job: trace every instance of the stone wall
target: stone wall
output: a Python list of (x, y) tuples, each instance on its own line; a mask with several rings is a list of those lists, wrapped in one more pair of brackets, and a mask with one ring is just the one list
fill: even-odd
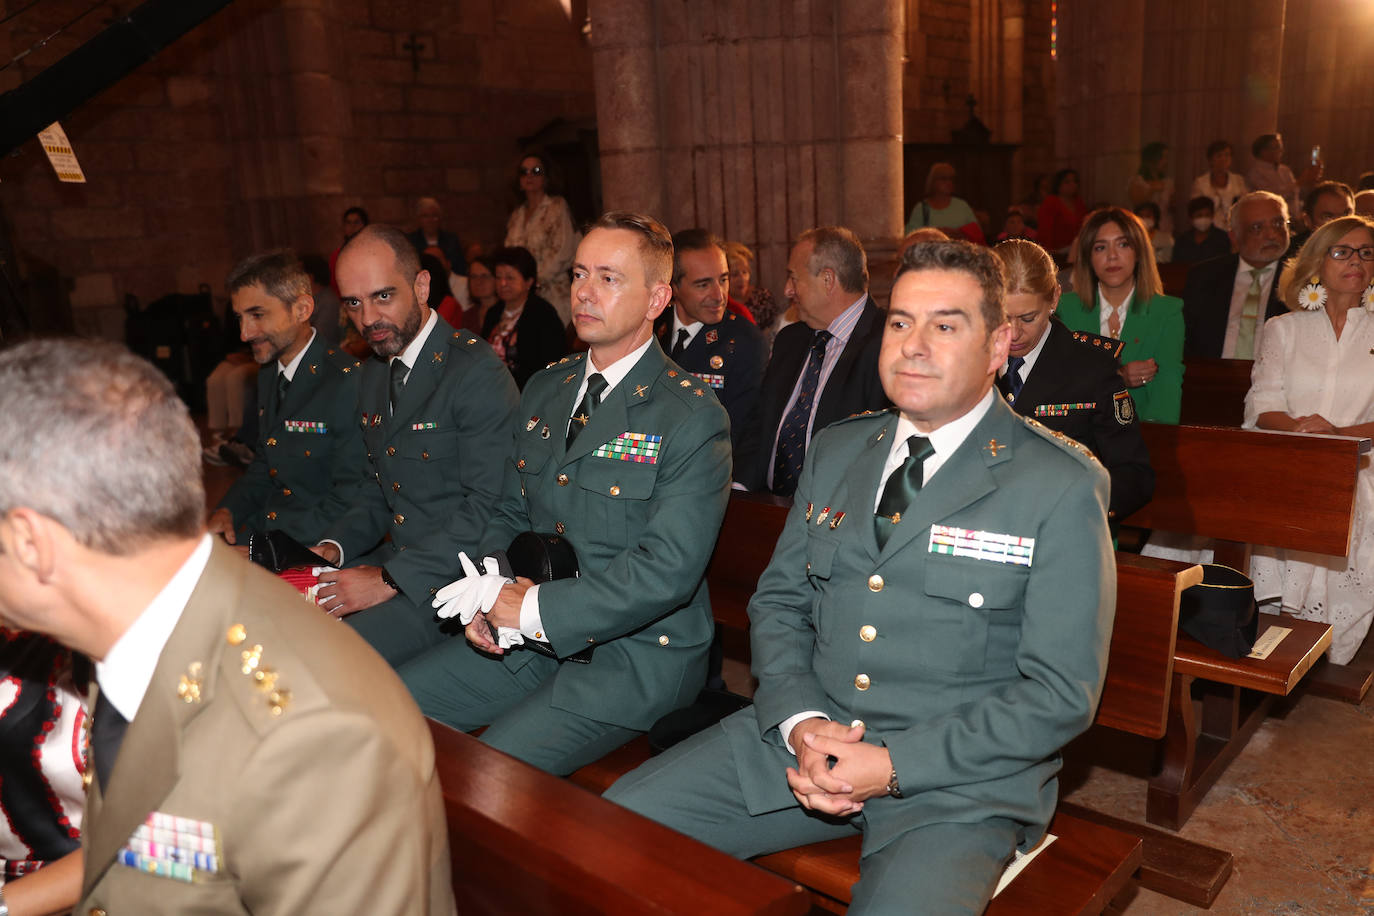
[[(436, 195), (445, 206), (445, 224), (468, 240), (500, 243), (507, 214), (517, 201), (512, 178), (519, 142), (553, 120), (588, 123), (595, 116), (590, 56), (577, 21), (571, 21), (559, 0), (466, 0), (442, 5), (411, 0), (239, 0), (63, 120), (88, 179), (87, 185), (59, 185), (35, 139), (0, 164), (0, 204), (23, 263), (52, 265), (67, 281), (80, 327), (118, 334), (118, 304), (128, 292), (144, 301), (207, 283), (218, 293), (229, 266), (253, 250), (282, 245), (327, 254), (339, 243), (339, 216), (344, 207), (361, 203), (375, 219), (412, 227), (415, 198)], [(48, 0), (0, 28), (0, 46), (16, 54), (89, 5), (85, 0)], [(31, 76), (103, 27), (103, 10), (0, 76), (0, 90)]]

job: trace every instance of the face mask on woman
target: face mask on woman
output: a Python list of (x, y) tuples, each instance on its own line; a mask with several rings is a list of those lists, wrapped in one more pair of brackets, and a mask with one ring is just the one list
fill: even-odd
[(1213, 218), (1206, 216), (1200, 216), (1192, 219), (1192, 225), (1197, 232), (1206, 232), (1213, 226)]

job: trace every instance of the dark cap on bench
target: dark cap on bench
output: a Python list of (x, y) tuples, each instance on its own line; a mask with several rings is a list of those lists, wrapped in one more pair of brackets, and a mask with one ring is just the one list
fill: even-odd
[(1232, 658), (1243, 657), (1251, 651), (1256, 636), (1257, 620), (1253, 583), (1248, 576), (1230, 567), (1214, 564), (1203, 564), (1204, 577), (1202, 583), (1183, 590), (1180, 596), (1179, 626), (1181, 630), (1205, 645)]

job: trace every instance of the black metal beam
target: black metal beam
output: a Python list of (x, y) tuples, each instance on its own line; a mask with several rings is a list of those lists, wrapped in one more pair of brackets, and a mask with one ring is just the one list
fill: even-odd
[(79, 106), (130, 73), (165, 47), (229, 4), (233, 0), (148, 0), (78, 48), (18, 87), (0, 96), (0, 156), (8, 154), (53, 122), (63, 119)]

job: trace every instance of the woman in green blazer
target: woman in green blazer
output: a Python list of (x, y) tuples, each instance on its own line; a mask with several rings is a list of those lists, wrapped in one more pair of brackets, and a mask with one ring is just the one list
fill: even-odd
[(1058, 315), (1069, 329), (1118, 339), (1124, 343), (1118, 355), (1122, 379), (1129, 388), (1141, 421), (1175, 424), (1179, 423), (1183, 369), (1184, 320), (1182, 299), (1164, 295), (1148, 233), (1137, 216), (1123, 209), (1112, 207), (1096, 210), (1087, 217), (1075, 243), (1077, 258), (1073, 271), (1073, 291), (1062, 294)]

